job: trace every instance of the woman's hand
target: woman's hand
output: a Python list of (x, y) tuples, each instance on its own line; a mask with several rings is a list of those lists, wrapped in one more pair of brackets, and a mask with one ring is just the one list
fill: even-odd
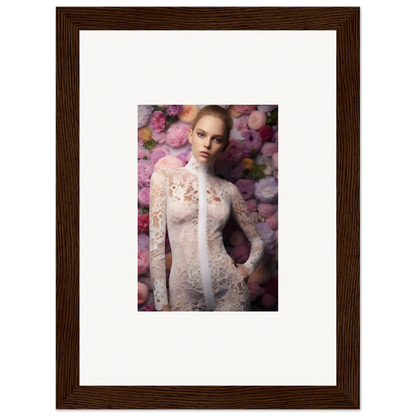
[(170, 311), (169, 306), (170, 305), (163, 305), (161, 311)]
[(247, 283), (249, 276), (249, 268), (248, 268), (243, 264), (239, 264), (232, 260), (232, 261), (234, 265), (238, 270), (240, 274), (243, 278), (245, 283)]

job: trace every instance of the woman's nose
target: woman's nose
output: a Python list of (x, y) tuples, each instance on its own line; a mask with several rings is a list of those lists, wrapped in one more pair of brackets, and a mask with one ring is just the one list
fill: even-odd
[(204, 146), (204, 147), (209, 148), (210, 146), (210, 139), (206, 140), (205, 139)]

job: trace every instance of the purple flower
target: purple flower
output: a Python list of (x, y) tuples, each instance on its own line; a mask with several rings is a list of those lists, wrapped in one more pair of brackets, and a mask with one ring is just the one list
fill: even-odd
[(183, 163), (184, 166), (186, 166), (187, 162), (186, 158), (186, 154), (183, 153), (181, 154), (176, 155), (176, 158), (180, 159)]
[(154, 303), (150, 303), (146, 305), (141, 308), (141, 311), (154, 311)]
[(274, 231), (264, 222), (257, 222), (256, 226), (260, 234), (263, 238), (265, 245), (265, 249), (267, 252), (273, 249), (275, 245), (276, 240), (276, 236)]
[(149, 236), (143, 233), (140, 233), (138, 237), (138, 248), (148, 248), (149, 246)]
[(150, 193), (150, 188), (148, 188), (144, 187), (146, 188), (141, 188), (141, 189), (138, 193), (138, 198), (139, 204), (143, 207), (149, 207)]
[(147, 125), (150, 116), (153, 110), (153, 107), (149, 105), (139, 105), (138, 108), (138, 128), (140, 128), (146, 125)]
[(243, 144), (242, 145), (242, 151), (246, 153), (250, 153), (250, 152), (253, 147), (256, 152), (258, 152), (261, 148), (263, 144), (263, 141), (261, 137), (259, 132), (252, 130), (248, 130), (245, 135), (245, 139)]
[(180, 113), (181, 113), (183, 109), (183, 105), (170, 105), (169, 107), (168, 105), (167, 113), (168, 115), (175, 116)]
[(255, 197), (262, 202), (274, 204), (278, 202), (278, 183), (273, 176), (269, 176), (256, 182), (254, 186), (255, 189), (254, 192)]
[(154, 166), (152, 162), (141, 159), (138, 163), (138, 185), (141, 187), (150, 187), (150, 183), (152, 172), (153, 174)]
[(249, 199), (252, 197), (254, 190), (253, 180), (247, 179), (239, 179), (236, 183), (236, 185), (245, 200)]
[(258, 104), (257, 109), (266, 113), (271, 111), (277, 106), (271, 105), (259, 105)]

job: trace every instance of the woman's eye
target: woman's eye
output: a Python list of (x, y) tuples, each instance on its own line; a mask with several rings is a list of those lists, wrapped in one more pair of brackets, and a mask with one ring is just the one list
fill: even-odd
[(200, 138), (202, 136), (199, 136), (200, 135), (204, 136), (203, 135), (203, 133), (198, 133), (198, 135)]

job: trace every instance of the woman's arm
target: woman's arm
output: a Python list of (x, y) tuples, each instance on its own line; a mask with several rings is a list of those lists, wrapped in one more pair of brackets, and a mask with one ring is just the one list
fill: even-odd
[(245, 281), (253, 274), (260, 262), (265, 252), (265, 243), (256, 226), (247, 208), (246, 203), (237, 186), (231, 183), (232, 187), (231, 198), (231, 212), (233, 217), (239, 225), (249, 241), (251, 245), (251, 249), (249, 257), (244, 264), (248, 271)]
[(169, 306), (167, 297), (166, 280), (165, 248), (166, 226), (167, 183), (168, 179), (166, 170), (162, 169), (152, 173), (150, 188), (149, 221), (149, 260), (151, 283), (152, 281), (155, 309), (158, 311), (169, 311)]

